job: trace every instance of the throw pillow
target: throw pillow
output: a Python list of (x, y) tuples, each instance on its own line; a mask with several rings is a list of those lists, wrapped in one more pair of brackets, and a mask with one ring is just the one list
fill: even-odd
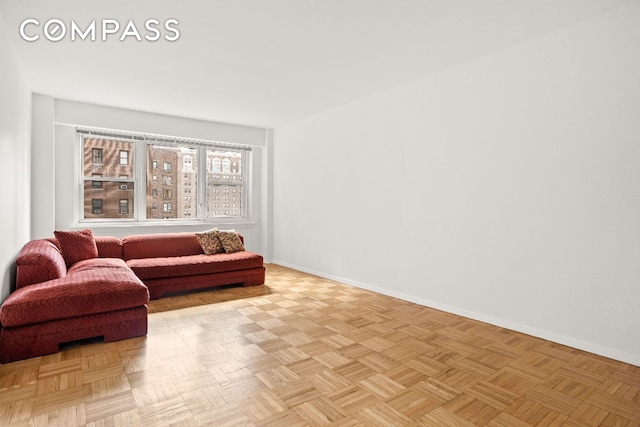
[(232, 253), (242, 251), (246, 250), (245, 249), (241, 240), (237, 232), (232, 230), (230, 231), (218, 231), (217, 235), (226, 253)]
[(98, 251), (91, 228), (79, 231), (54, 231), (54, 234), (57, 240), (63, 257), (68, 267), (79, 261), (98, 257)]
[(204, 232), (196, 233), (196, 236), (205, 254), (209, 255), (224, 252), (224, 249), (220, 240), (217, 235), (218, 231), (215, 227), (214, 229), (210, 230)]

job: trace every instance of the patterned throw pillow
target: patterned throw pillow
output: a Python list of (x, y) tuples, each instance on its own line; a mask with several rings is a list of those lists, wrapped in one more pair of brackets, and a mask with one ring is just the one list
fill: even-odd
[(54, 234), (57, 240), (63, 257), (67, 266), (69, 267), (77, 262), (88, 259), (98, 258), (98, 250), (91, 229), (86, 229), (79, 231), (54, 231)]
[(232, 230), (230, 231), (218, 231), (217, 234), (220, 241), (226, 253), (232, 253), (246, 250), (245, 249), (241, 239), (237, 232)]
[(223, 246), (218, 236), (218, 230), (215, 228), (204, 232), (196, 233), (196, 236), (205, 254), (211, 255), (214, 254), (224, 252)]

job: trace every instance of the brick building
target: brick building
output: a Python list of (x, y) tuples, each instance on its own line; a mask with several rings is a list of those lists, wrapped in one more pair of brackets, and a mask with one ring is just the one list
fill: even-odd
[(103, 178), (105, 180), (84, 180), (84, 218), (134, 218), (134, 182), (114, 181), (114, 179), (133, 179), (134, 175), (133, 142), (89, 138), (84, 138), (84, 177)]
[[(84, 142), (84, 219), (121, 219), (134, 218), (134, 142), (85, 137)], [(146, 150), (146, 219), (198, 219), (198, 148), (148, 144)], [(238, 151), (211, 148), (200, 152), (206, 152), (206, 213), (207, 217), (224, 216), (241, 216), (243, 212), (242, 154)]]

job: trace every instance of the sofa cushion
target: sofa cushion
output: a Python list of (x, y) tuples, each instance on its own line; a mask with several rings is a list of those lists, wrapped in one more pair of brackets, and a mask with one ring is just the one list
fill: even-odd
[(42, 239), (28, 242), (22, 249), (16, 259), (16, 288), (18, 289), (24, 286), (60, 278), (65, 276), (67, 272), (66, 264), (59, 249), (54, 243), (49, 240)]
[(67, 266), (71, 266), (77, 262), (83, 260), (98, 257), (98, 251), (92, 231), (89, 229), (78, 231), (54, 231), (54, 234), (59, 243), (60, 250)]
[(238, 233), (232, 230), (233, 231), (218, 231), (217, 235), (226, 253), (232, 253), (246, 250), (244, 249), (243, 243), (238, 234)]
[(248, 269), (263, 266), (263, 256), (250, 252), (242, 251), (228, 254), (223, 253), (212, 255), (201, 254), (195, 255), (176, 257), (133, 259), (127, 261), (127, 264), (141, 280), (167, 277), (188, 276), (223, 272)]
[(23, 287), (10, 294), (0, 309), (0, 321), (4, 327), (15, 327), (54, 320), (125, 309), (145, 305), (149, 300), (148, 288), (133, 273), (121, 259), (97, 259), (86, 260), (74, 266), (65, 277)]
[(122, 239), (123, 249), (123, 258), (126, 260), (145, 258), (169, 257), (202, 254), (204, 253), (195, 233), (186, 233), (165, 233), (127, 236)]
[(224, 248), (218, 236), (218, 229), (215, 228), (207, 231), (195, 233), (198, 240), (205, 254), (210, 255), (218, 253), (224, 252)]
[(76, 273), (84, 271), (91, 271), (97, 269), (121, 269), (130, 270), (126, 264), (122, 259), (114, 258), (96, 258), (80, 261), (68, 269), (68, 274)]

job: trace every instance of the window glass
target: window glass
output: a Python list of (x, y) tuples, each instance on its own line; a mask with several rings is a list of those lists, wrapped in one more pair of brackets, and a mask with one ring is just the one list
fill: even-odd
[[(134, 169), (129, 163), (134, 147), (134, 142), (109, 139), (85, 137), (82, 142), (84, 156), (83, 169), (84, 218), (117, 219), (128, 219), (133, 218), (132, 208), (134, 201)], [(121, 209), (123, 199), (127, 205), (127, 210)], [(126, 164), (123, 164), (124, 159), (126, 159)]]
[(146, 140), (146, 136), (119, 135), (114, 132), (108, 136), (88, 135), (83, 131), (78, 131), (82, 153), (81, 220), (107, 220), (111, 219), (143, 221), (148, 220), (184, 219), (204, 221), (217, 217), (246, 217), (247, 199), (246, 179), (243, 164), (249, 151), (242, 148), (215, 146), (197, 142), (154, 139), (153, 143)]
[[(244, 189), (244, 178), (242, 172), (242, 161), (243, 153), (239, 150), (233, 150), (207, 149), (207, 164), (212, 164), (213, 166), (211, 171), (207, 173), (207, 210), (211, 216), (226, 216), (239, 217), (244, 215), (243, 206), (241, 202)], [(236, 194), (236, 203), (233, 207), (228, 203), (232, 194)], [(223, 211), (218, 209), (221, 205), (222, 202)]]
[[(147, 144), (147, 163), (151, 165), (162, 165), (162, 179), (159, 183), (156, 175), (152, 175), (152, 169), (147, 172), (152, 176), (147, 185), (147, 219), (171, 219), (198, 218), (196, 198), (197, 194), (197, 167), (198, 149), (194, 147), (167, 146), (155, 144)], [(153, 208), (154, 202), (153, 197), (162, 194), (163, 206), (162, 212)], [(187, 206), (179, 202), (187, 193), (194, 198), (194, 202)]]

